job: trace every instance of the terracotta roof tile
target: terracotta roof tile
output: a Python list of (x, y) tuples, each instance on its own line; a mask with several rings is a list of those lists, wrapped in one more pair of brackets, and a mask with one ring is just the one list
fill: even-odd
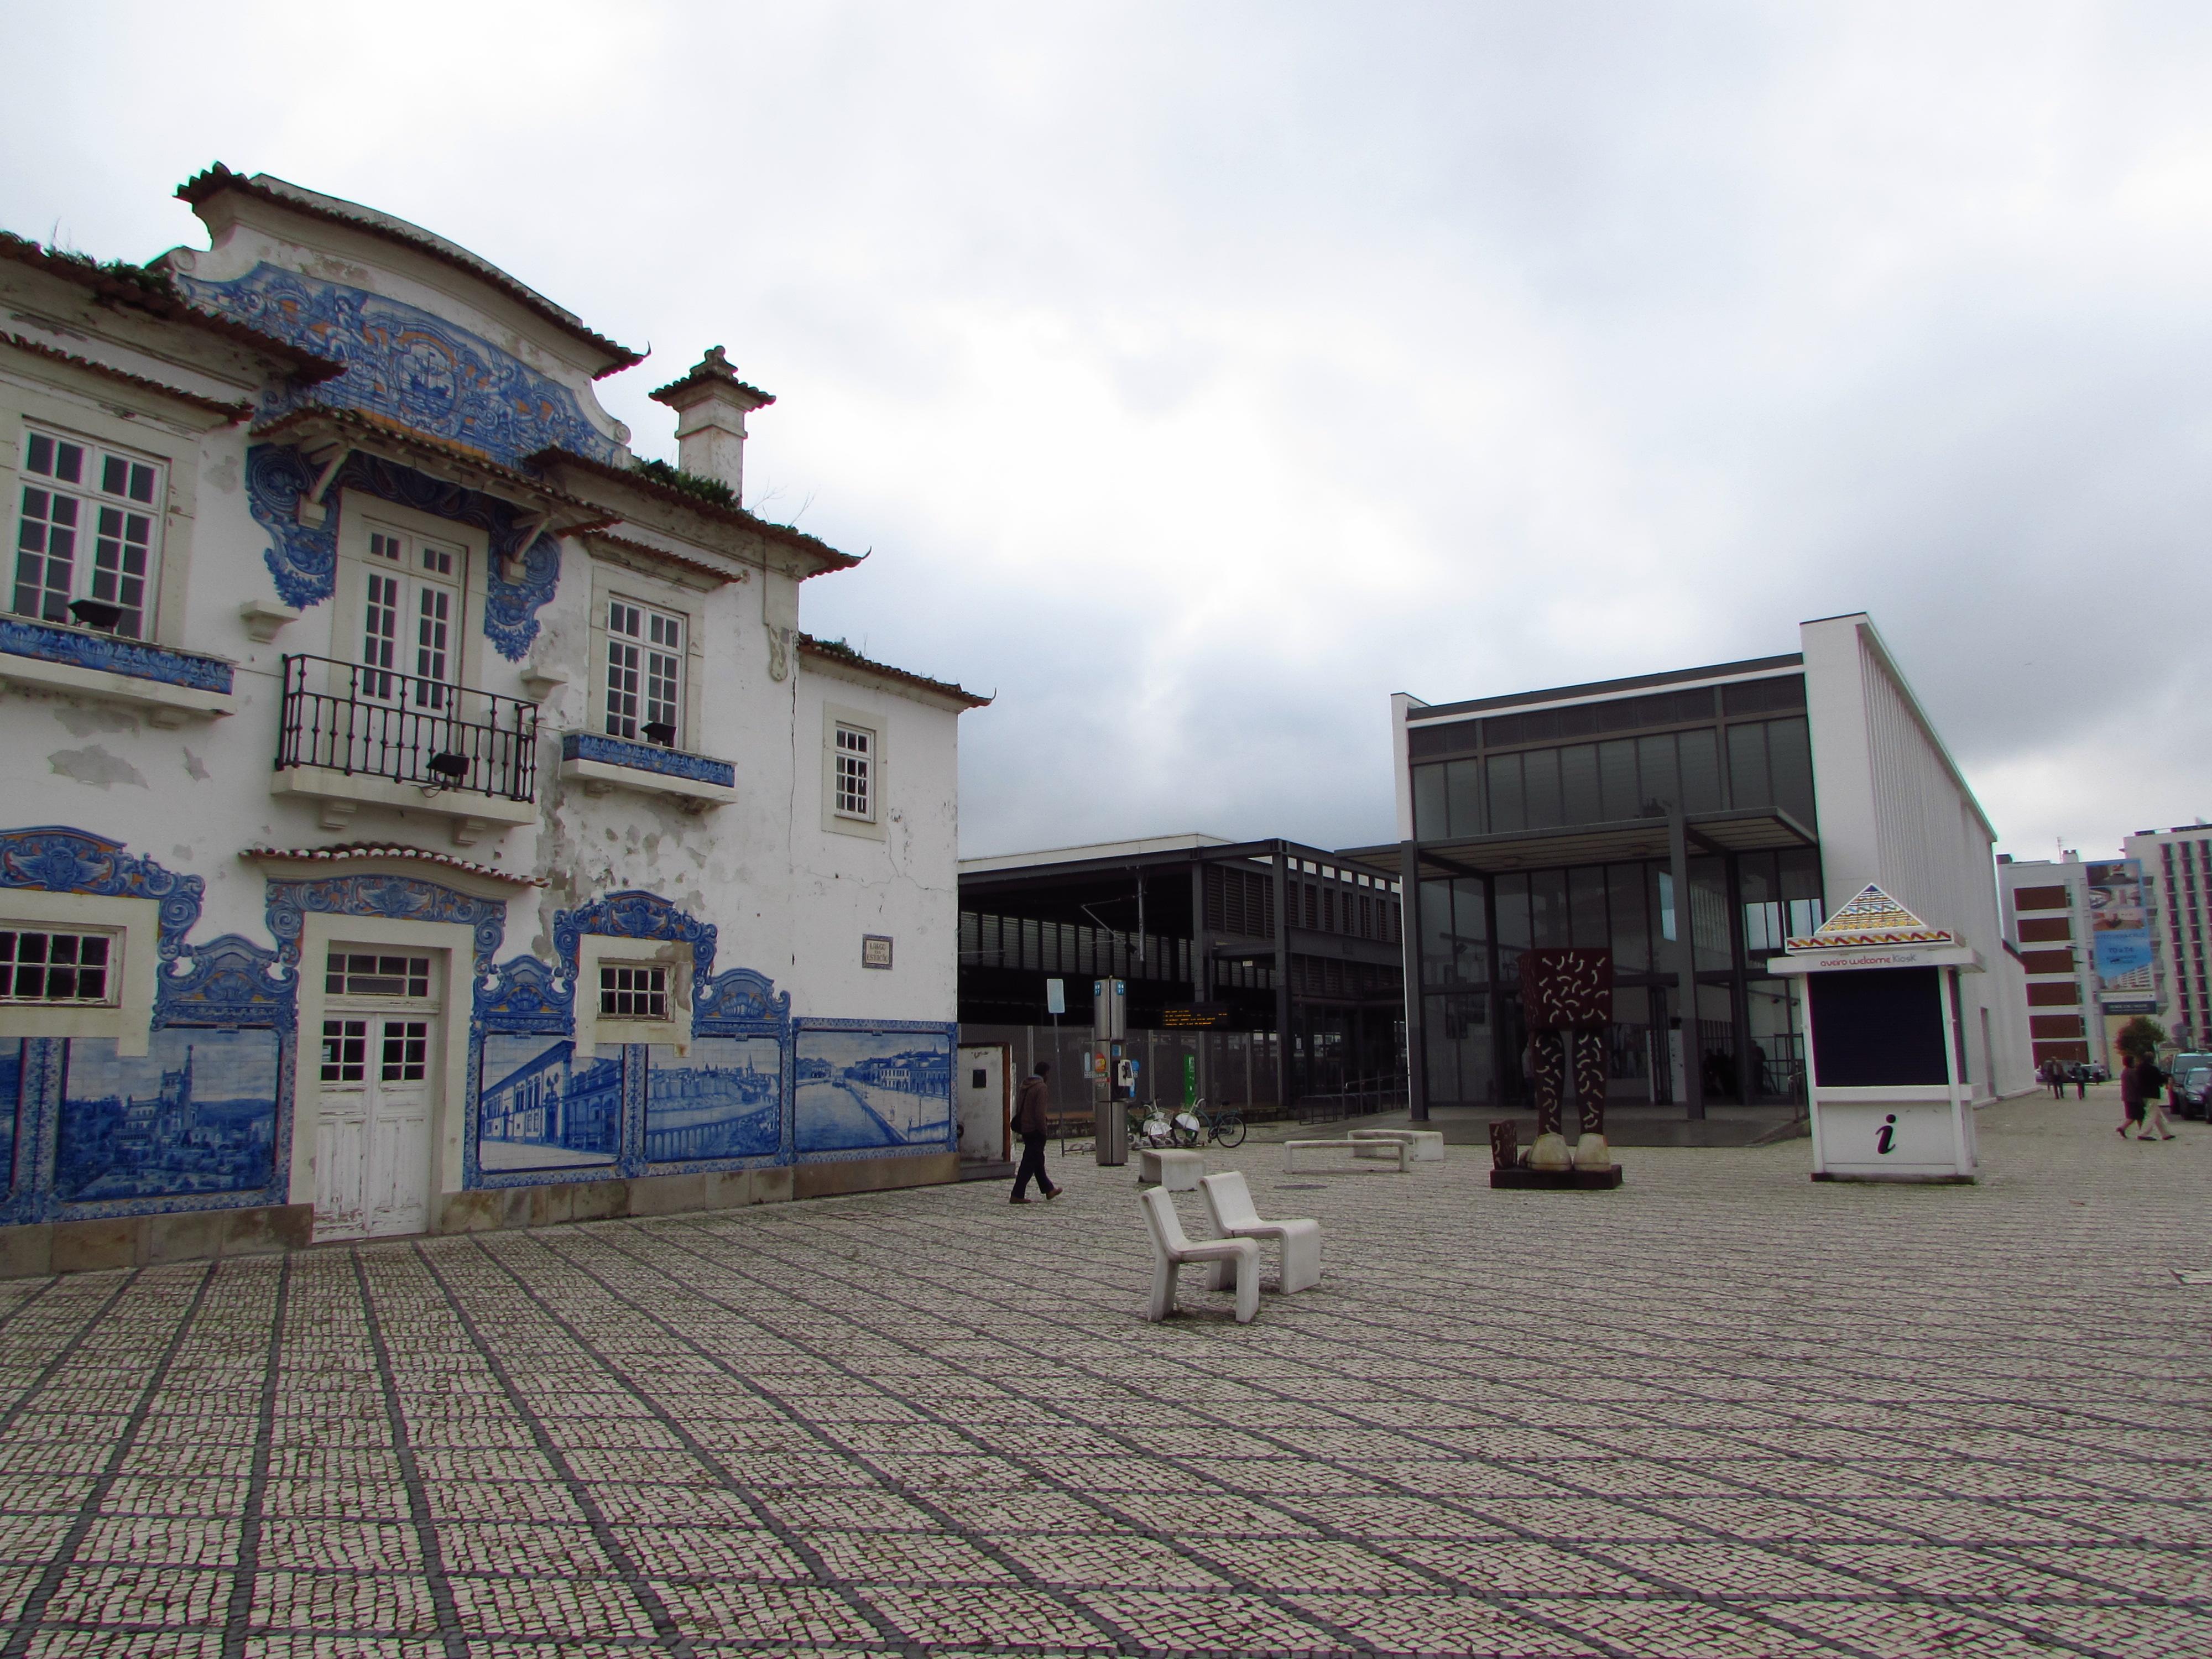
[(332, 847), (282, 849), (258, 844), (240, 851), (240, 858), (252, 862), (278, 861), (334, 864), (374, 860), (394, 860), (431, 864), (516, 885), (541, 887), (547, 884), (543, 879), (457, 858), (443, 853), (402, 845), (357, 842)]
[(562, 449), (548, 447), (525, 459), (535, 468), (564, 467), (618, 483), (661, 501), (692, 510), (711, 520), (748, 530), (821, 560), (824, 572), (850, 568), (862, 562), (861, 557), (843, 553), (817, 538), (760, 518), (739, 507), (726, 507), (631, 468), (607, 464)]
[(960, 702), (971, 708), (988, 706), (995, 698), (978, 696), (953, 683), (937, 680), (868, 659), (841, 641), (824, 641), (801, 632), (797, 637), (801, 653), (846, 665)]
[(162, 382), (58, 349), (17, 333), (0, 331), (0, 341), (15, 349), (76, 368), (118, 382), (146, 390), (211, 414), (225, 416), (230, 424), (249, 417), (254, 411), (251, 402), (229, 403), (207, 398)]
[(88, 289), (102, 303), (140, 311), (163, 320), (179, 322), (223, 338), (284, 365), (295, 380), (312, 385), (342, 374), (346, 365), (306, 350), (270, 334), (192, 306), (171, 287), (165, 273), (137, 267), (105, 266), (84, 256), (55, 251), (9, 232), (0, 230), (0, 257), (45, 271)]

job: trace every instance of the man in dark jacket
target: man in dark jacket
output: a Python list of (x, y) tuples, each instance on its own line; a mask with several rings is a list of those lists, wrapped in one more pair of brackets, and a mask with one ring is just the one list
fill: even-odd
[(2141, 1129), (2139, 1139), (2174, 1139), (2163, 1105), (2167, 1078), (2151, 1054), (2145, 1054), (2134, 1069), (2136, 1094), (2141, 1103)]
[(1023, 1151), (1010, 1201), (1018, 1205), (1028, 1202), (1025, 1191), (1033, 1175), (1047, 1200), (1055, 1197), (1060, 1188), (1050, 1182), (1044, 1168), (1045, 1150), (1049, 1135), (1049, 1062), (1039, 1061), (1032, 1076), (1023, 1083), (1015, 1105), (1013, 1127), (1022, 1141)]

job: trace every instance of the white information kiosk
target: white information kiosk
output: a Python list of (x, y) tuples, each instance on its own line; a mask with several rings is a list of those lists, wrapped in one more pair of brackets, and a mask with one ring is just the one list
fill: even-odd
[(1869, 885), (1809, 937), (1786, 940), (1786, 955), (1771, 959), (1770, 972), (1802, 978), (1814, 1180), (1893, 1180), (1972, 1182), (1977, 1170), (1974, 1115), (1967, 1078), (1958, 976), (1984, 969), (1979, 957), (1949, 932), (1929, 926), (1876, 886)]

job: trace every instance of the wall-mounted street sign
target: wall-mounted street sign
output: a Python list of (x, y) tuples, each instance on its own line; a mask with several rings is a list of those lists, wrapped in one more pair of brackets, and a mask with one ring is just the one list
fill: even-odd
[(1164, 1006), (1162, 1011), (1161, 1029), (1181, 1030), (1226, 1028), (1230, 1022), (1230, 1010), (1227, 1003), (1209, 1001)]
[(890, 969), (893, 967), (893, 938), (887, 936), (863, 935), (863, 965), (865, 969)]

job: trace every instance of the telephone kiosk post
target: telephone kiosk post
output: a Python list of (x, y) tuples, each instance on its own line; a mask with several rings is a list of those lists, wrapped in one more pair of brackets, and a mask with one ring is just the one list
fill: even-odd
[(1094, 1053), (1092, 1056), (1095, 1156), (1099, 1167), (1119, 1167), (1127, 1164), (1128, 1155), (1127, 1121), (1121, 1103), (1131, 1096), (1134, 1063), (1124, 1055), (1127, 1012), (1126, 982), (1119, 978), (1094, 981)]
[(1771, 959), (1770, 972), (1801, 978), (1814, 1181), (1872, 1180), (1967, 1182), (1976, 1179), (1976, 1136), (1960, 994), (1960, 975), (1985, 970), (1981, 958), (1952, 933), (1923, 921), (1877, 887), (1870, 884), (1809, 937), (1786, 940), (1785, 955)]

